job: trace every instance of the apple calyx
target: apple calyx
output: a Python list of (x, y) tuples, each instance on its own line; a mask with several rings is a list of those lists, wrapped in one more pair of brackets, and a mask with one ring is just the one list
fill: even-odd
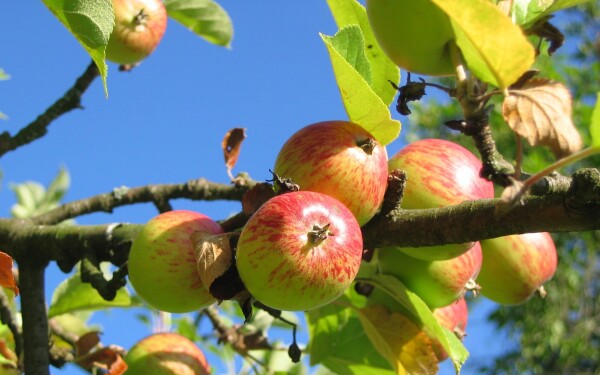
[(142, 8), (134, 17), (132, 21), (132, 23), (136, 28), (139, 26), (144, 26), (147, 22), (149, 15), (146, 13), (144, 8)]
[(367, 155), (372, 155), (373, 151), (377, 147), (377, 143), (374, 139), (370, 138), (366, 138), (366, 139), (358, 141), (356, 142), (357, 146), (363, 150)]
[(315, 246), (317, 246), (330, 236), (335, 236), (335, 234), (329, 230), (330, 224), (329, 223), (321, 227), (319, 224), (314, 224), (311, 231), (309, 231), (307, 235), (310, 243)]

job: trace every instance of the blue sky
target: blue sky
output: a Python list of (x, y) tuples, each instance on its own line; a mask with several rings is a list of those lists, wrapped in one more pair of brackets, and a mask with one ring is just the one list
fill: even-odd
[[(108, 192), (119, 186), (137, 186), (155, 183), (178, 183), (199, 177), (226, 183), (228, 179), (220, 147), (224, 134), (233, 127), (247, 127), (247, 137), (234, 173), (246, 171), (256, 180), (267, 179), (279, 149), (288, 137), (299, 128), (317, 121), (346, 119), (326, 50), (318, 34), (335, 34), (336, 28), (325, 1), (291, 2), (274, 1), (242, 2), (229, 0), (220, 2), (234, 20), (235, 34), (231, 50), (209, 44), (170, 20), (164, 39), (153, 55), (130, 73), (119, 73), (115, 64), (110, 64), (108, 82), (109, 98), (105, 98), (100, 80), (95, 81), (83, 98), (84, 109), (71, 112), (54, 122), (44, 138), (1, 157), (0, 168), (4, 175), (0, 188), (0, 216), (8, 217), (15, 197), (7, 185), (33, 179), (47, 185), (62, 165), (69, 170), (73, 182), (65, 201), (70, 201)], [(13, 134), (34, 119), (67, 90), (88, 65), (90, 58), (75, 40), (40, 2), (17, 1), (0, 3), (0, 67), (11, 75), (11, 80), (0, 82), (0, 110), (10, 117), (0, 123), (0, 130)], [(494, 305), (483, 301), (472, 313), (465, 342), (472, 355), (462, 372), (469, 375), (479, 365), (509, 345), (505, 337), (494, 332), (484, 319)], [(92, 321), (103, 326), (103, 342), (129, 347), (136, 341), (149, 333), (148, 327), (135, 320), (135, 310), (116, 310), (96, 315)], [(95, 214), (77, 218), (79, 224), (119, 222), (144, 223), (157, 213), (152, 205), (144, 204), (117, 209), (113, 214)], [(240, 210), (239, 203), (210, 203), (179, 200), (173, 202), (175, 207), (196, 210), (220, 219)], [(48, 271), (47, 298), (64, 275), (52, 267)], [(55, 374), (83, 374), (79, 370), (69, 367), (64, 370), (51, 370)], [(390, 156), (403, 146), (400, 140), (387, 147)], [(452, 373), (447, 362), (441, 373)]]

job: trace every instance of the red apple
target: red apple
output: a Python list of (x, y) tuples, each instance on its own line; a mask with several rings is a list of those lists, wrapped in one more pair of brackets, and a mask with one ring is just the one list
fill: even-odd
[(380, 268), (383, 273), (395, 276), (422, 299), (429, 307), (433, 308), (445, 306), (454, 302), (462, 296), (471, 282), (477, 277), (482, 263), (482, 252), (478, 241), (471, 249), (459, 256), (448, 260), (430, 261), (425, 261), (408, 256), (396, 248), (383, 248), (378, 250), (378, 257)]
[(327, 121), (310, 125), (295, 133), (284, 145), (280, 151), (275, 163), (274, 172), (283, 178), (290, 178), (304, 190), (320, 192), (332, 196), (345, 204), (356, 217), (361, 226), (372, 218), (381, 206), (387, 185), (387, 154), (385, 148), (378, 143), (371, 134), (356, 124), (345, 121)]
[(270, 307), (283, 310), (309, 310), (328, 303), (339, 297), (353, 281), (360, 267), (362, 255), (362, 236), (360, 228), (354, 216), (342, 203), (331, 197), (320, 193), (305, 191), (299, 191), (279, 195), (267, 201), (253, 215), (242, 230), (237, 246), (236, 255), (236, 262), (240, 277), (248, 290), (255, 298)]
[(139, 233), (132, 244), (129, 256), (128, 266), (130, 282), (139, 296), (150, 305), (159, 310), (176, 313), (191, 312), (207, 306), (215, 301), (201, 281), (197, 271), (197, 265), (194, 248), (190, 237), (193, 232), (202, 232), (214, 234), (222, 233), (221, 226), (207, 216), (196, 212), (184, 210), (174, 210), (159, 215), (150, 220)]
[(544, 283), (554, 275), (557, 265), (557, 253), (555, 245), (550, 234), (543, 232), (508, 236), (481, 241), (483, 253), (483, 263), (477, 281), (481, 286), (481, 294), (498, 303), (511, 305), (523, 303), (533, 295), (540, 287)]
[(106, 57), (107, 59), (120, 64), (136, 64), (151, 54), (160, 42), (166, 29), (168, 16), (164, 4), (159, 0), (113, 0), (113, 8), (115, 15), (115, 25), (106, 49)]
[[(468, 307), (465, 298), (463, 297), (456, 301), (446, 306), (434, 309), (433, 314), (436, 319), (441, 326), (446, 328), (454, 333), (458, 338), (462, 340), (466, 334), (466, 328), (468, 320)], [(437, 357), (440, 362), (444, 360), (448, 357), (447, 353), (438, 342), (434, 342), (433, 348)]]
[(124, 359), (128, 367), (126, 371), (126, 375), (208, 375), (212, 372), (204, 354), (192, 341), (181, 335), (173, 333), (157, 333), (143, 339), (138, 342), (129, 350)]
[[(388, 162), (389, 170), (400, 169), (407, 173), (407, 181), (401, 206), (408, 209), (438, 208), (458, 204), (468, 200), (474, 200), (494, 197), (494, 188), (491, 182), (479, 176), (482, 164), (478, 158), (465, 148), (455, 143), (439, 139), (425, 139), (411, 143), (394, 155)], [(413, 257), (425, 260), (440, 260), (453, 258), (463, 253), (474, 245), (471, 243), (429, 247), (411, 248), (402, 248), (403, 252)]]

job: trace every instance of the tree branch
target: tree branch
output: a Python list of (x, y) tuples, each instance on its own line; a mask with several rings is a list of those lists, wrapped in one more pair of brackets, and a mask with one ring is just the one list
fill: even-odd
[(99, 74), (95, 63), (92, 61), (81, 76), (77, 79), (74, 85), (59, 99), (47, 109), (44, 113), (39, 116), (32, 122), (20, 130), (16, 135), (12, 136), (7, 132), (0, 133), (0, 157), (7, 153), (32, 142), (42, 137), (47, 133), (49, 125), (56, 119), (62, 115), (76, 108), (81, 108), (81, 98), (84, 93)]
[(123, 187), (115, 189), (111, 192), (68, 203), (32, 219), (34, 223), (42, 225), (56, 224), (68, 219), (95, 212), (112, 212), (114, 208), (136, 203), (151, 202), (167, 202), (171, 199), (183, 198), (208, 201), (223, 200), (241, 200), (244, 193), (252, 187), (254, 183), (248, 182), (244, 185), (236, 185), (215, 183), (202, 178), (179, 184), (158, 184), (132, 188)]
[(34, 374), (39, 375), (50, 374), (49, 369), (50, 362), (49, 349), (49, 330), (45, 299), (45, 270), (47, 263), (40, 262), (34, 259), (29, 259), (26, 257), (18, 260), (20, 276), (21, 304), (23, 325), (24, 357), (28, 359), (25, 362), (25, 372), (28, 374)]

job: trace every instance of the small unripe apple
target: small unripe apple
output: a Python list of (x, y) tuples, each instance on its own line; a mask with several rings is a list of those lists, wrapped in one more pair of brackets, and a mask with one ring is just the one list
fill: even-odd
[(166, 29), (168, 16), (163, 2), (159, 0), (113, 0), (113, 8), (115, 15), (115, 25), (106, 48), (106, 57), (107, 59), (120, 64), (136, 64), (151, 54), (160, 42)]
[(173, 333), (157, 333), (143, 339), (138, 342), (129, 350), (124, 359), (128, 367), (124, 375), (208, 375), (212, 372), (204, 354), (192, 341), (181, 335)]
[(131, 247), (128, 261), (129, 279), (134, 289), (141, 298), (154, 308), (168, 312), (179, 313), (195, 311), (209, 305), (216, 301), (203, 284), (197, 272), (197, 263), (191, 237), (192, 233), (199, 232), (214, 234), (223, 233), (220, 225), (207, 216), (196, 212), (185, 210), (174, 210), (159, 215), (150, 220), (137, 235)]
[[(493, 184), (479, 175), (482, 165), (481, 161), (467, 149), (453, 142), (439, 139), (424, 139), (409, 144), (389, 159), (388, 164), (389, 170), (399, 169), (406, 172), (407, 180), (401, 205), (402, 208), (411, 209), (438, 208), (458, 204), (468, 200), (474, 200), (494, 197), (494, 191)], [(412, 248), (402, 248), (402, 251), (411, 256), (425, 260), (440, 260), (453, 258), (463, 253), (472, 247), (474, 243), (470, 243), (428, 247)]]
[(553, 240), (549, 233), (541, 232), (507, 236), (481, 241), (483, 253), (483, 264), (477, 280), (481, 287), (481, 294), (498, 303), (511, 305), (520, 304), (527, 300), (547, 281), (554, 275), (557, 265), (557, 251)]
[(360, 228), (354, 216), (342, 203), (331, 197), (321, 193), (306, 191), (297, 191), (276, 196), (265, 203), (254, 213), (241, 232), (236, 251), (236, 263), (240, 277), (249, 292), (262, 303), (276, 309), (295, 311), (313, 309), (328, 303), (339, 297), (351, 284), (358, 272), (362, 256), (362, 236)]
[(415, 293), (431, 308), (441, 307), (452, 303), (463, 296), (469, 285), (478, 275), (482, 262), (482, 255), (481, 246), (477, 242), (471, 249), (459, 256), (448, 260), (430, 261), (425, 261), (408, 256), (396, 248), (383, 248), (378, 250), (378, 256), (381, 272), (396, 277)]
[[(455, 334), (458, 338), (462, 340), (466, 334), (466, 328), (468, 320), (468, 307), (465, 298), (463, 297), (455, 302), (445, 306), (437, 308), (432, 311), (434, 316), (440, 325), (446, 328)], [(446, 359), (448, 355), (439, 342), (435, 341), (433, 347), (435, 354), (440, 362)]]
[(360, 225), (365, 224), (375, 215), (381, 206), (387, 185), (387, 154), (385, 148), (375, 140), (371, 134), (356, 124), (345, 121), (327, 121), (317, 123), (304, 127), (289, 138), (280, 151), (275, 162), (274, 172), (281, 177), (291, 179), (300, 186), (300, 190), (314, 191), (330, 195), (345, 204), (356, 217)]
[(366, 0), (366, 9), (369, 21), (376, 39), (387, 56), (397, 65), (403, 69), (420, 74), (431, 75), (451, 75), (454, 71), (454, 66), (451, 61), (449, 45), (455, 38), (449, 17), (430, 0)]

